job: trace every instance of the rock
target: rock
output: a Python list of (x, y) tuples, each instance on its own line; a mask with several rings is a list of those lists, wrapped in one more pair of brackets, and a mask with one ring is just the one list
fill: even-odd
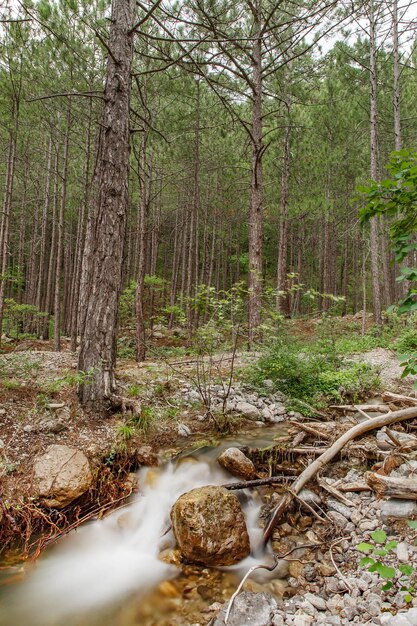
[(185, 424), (179, 424), (178, 427), (177, 431), (179, 436), (186, 437), (190, 436), (191, 435), (191, 431), (189, 427)]
[(319, 505), (321, 502), (321, 497), (313, 491), (309, 489), (305, 488), (301, 490), (299, 494), (298, 494), (300, 499), (301, 499), (311, 506), (314, 505)]
[(354, 510), (350, 508), (344, 504), (334, 499), (330, 498), (327, 500), (327, 504), (328, 508), (339, 513), (349, 520), (351, 519), (351, 515), (353, 511)]
[(50, 420), (46, 420), (41, 423), (41, 430), (44, 432), (52, 434), (57, 434), (62, 431), (68, 428), (67, 427), (67, 426), (59, 420), (51, 419)]
[(343, 515), (335, 511), (329, 511), (328, 516), (334, 523), (337, 526), (341, 528), (346, 528), (348, 521)]
[(390, 500), (386, 500), (381, 503), (381, 517), (383, 521), (390, 519), (390, 518), (405, 519), (409, 518), (417, 514), (417, 501), (394, 499)]
[(274, 417), (274, 414), (270, 408), (264, 408), (261, 413), (262, 417), (265, 421), (272, 421)]
[(252, 420), (259, 420), (261, 416), (261, 412), (259, 410), (255, 405), (245, 401), (239, 401), (236, 405), (236, 411), (243, 415), (246, 418)]
[(240, 450), (234, 447), (232, 447), (225, 450), (218, 458), (218, 463), (234, 476), (241, 478), (245, 480), (253, 480), (257, 475), (255, 467), (251, 460)]
[(266, 379), (262, 381), (262, 385), (268, 389), (273, 389), (274, 385), (273, 381), (270, 379)]
[(34, 483), (36, 496), (42, 499), (44, 504), (51, 508), (62, 508), (86, 492), (92, 484), (93, 479), (88, 459), (80, 450), (63, 445), (51, 445), (44, 454), (35, 458), (34, 465)]
[(6, 409), (2, 408), (0, 408), (0, 416), (2, 416), (6, 414)]
[(408, 546), (405, 542), (399, 542), (397, 546), (396, 553), (397, 551), (397, 557), (400, 562), (407, 563), (409, 559)]
[(158, 465), (158, 458), (149, 445), (144, 445), (136, 450), (136, 456), (138, 463), (142, 466), (154, 466)]
[(412, 626), (417, 626), (417, 608), (412, 608), (408, 610), (406, 614), (407, 618)]
[(28, 424), (30, 425), (26, 425), (23, 427), (23, 431), (26, 433), (32, 433), (37, 431), (36, 427), (35, 426)]
[(65, 403), (63, 402), (59, 403), (50, 403), (46, 405), (46, 409), (47, 408), (51, 410), (56, 410), (65, 407)]
[(272, 620), (272, 626), (284, 626), (284, 618), (279, 614), (275, 614)]
[(321, 611), (325, 611), (326, 609), (326, 603), (325, 601), (322, 597), (315, 595), (311, 593), (307, 593), (304, 595), (304, 599), (306, 600), (317, 609)]
[(190, 561), (211, 566), (230, 565), (237, 563), (248, 555), (250, 551), (250, 543), (245, 521), (237, 496), (222, 487), (207, 486), (189, 491), (178, 498), (171, 511), (171, 517), (173, 532), (183, 556)]
[(0, 450), (3, 450), (5, 447), (4, 441), (1, 438), (0, 440)]
[[(273, 626), (275, 616), (275, 612), (278, 608), (276, 600), (269, 594), (265, 593), (256, 593), (244, 591), (235, 598), (227, 623), (228, 626)], [(222, 609), (214, 622), (213, 626), (225, 626), (225, 618), (229, 603), (229, 601), (224, 604)]]

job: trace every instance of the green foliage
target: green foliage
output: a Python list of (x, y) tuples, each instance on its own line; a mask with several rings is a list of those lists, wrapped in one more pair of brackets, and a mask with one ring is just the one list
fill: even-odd
[[(380, 588), (384, 591), (400, 591), (404, 596), (405, 602), (411, 602), (414, 596), (415, 576), (415, 570), (412, 565), (403, 563), (393, 562), (393, 553), (395, 553), (398, 543), (393, 540), (389, 541), (386, 533), (383, 529), (379, 529), (371, 533), (371, 537), (372, 543), (366, 542), (359, 543), (355, 548), (360, 552), (366, 554), (359, 562), (359, 566), (367, 568), (369, 572), (374, 572), (378, 574), (380, 578), (386, 581)], [(417, 523), (413, 522), (407, 522), (411, 528), (417, 528)], [(390, 566), (386, 562), (386, 558), (390, 556)]]
[(132, 359), (135, 358), (136, 352), (135, 343), (133, 339), (129, 337), (125, 336), (119, 336), (117, 343), (117, 354), (118, 358)]
[(93, 371), (85, 372), (79, 370), (75, 372), (69, 371), (63, 376), (54, 380), (49, 381), (42, 386), (47, 393), (56, 393), (60, 391), (65, 388), (71, 387), (75, 387), (79, 385), (84, 383), (88, 384), (91, 380), (93, 375)]
[(417, 351), (417, 329), (411, 328), (405, 330), (395, 342), (394, 347), (399, 355), (407, 355), (413, 353)]
[[(363, 364), (343, 364), (339, 357), (333, 353), (321, 353), (306, 350), (306, 346), (292, 339), (284, 339), (277, 340), (267, 354), (259, 360), (255, 367), (250, 369), (247, 373), (248, 380), (257, 386), (261, 386), (263, 380), (267, 378), (273, 380), (277, 389), (284, 392), (289, 398), (305, 402), (318, 408), (323, 406), (330, 401), (357, 400), (379, 386), (379, 378), (377, 372), (370, 366)], [(300, 412), (305, 412), (301, 405)]]
[(17, 339), (23, 339), (27, 334), (25, 330), (29, 321), (39, 320), (48, 316), (48, 314), (40, 311), (36, 306), (27, 304), (21, 304), (17, 302), (12, 298), (6, 298), (4, 310), (5, 315), (3, 323), (4, 328), (8, 329), (8, 334), (9, 334)]
[(133, 398), (137, 398), (140, 396), (142, 389), (142, 387), (141, 386), (137, 384), (132, 384), (134, 385), (130, 385), (127, 390), (127, 394), (128, 396)]

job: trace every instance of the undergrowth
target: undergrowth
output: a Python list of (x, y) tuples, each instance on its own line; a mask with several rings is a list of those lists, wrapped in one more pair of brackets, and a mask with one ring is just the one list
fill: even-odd
[(376, 369), (366, 364), (354, 363), (344, 363), (335, 345), (331, 346), (320, 340), (315, 343), (311, 342), (307, 344), (288, 337), (284, 337), (277, 340), (263, 357), (246, 372), (246, 380), (256, 387), (261, 387), (263, 380), (268, 379), (272, 380), (276, 389), (286, 394), (294, 408), (305, 414), (309, 414), (308, 405), (315, 408), (322, 408), (332, 402), (356, 402), (379, 387), (380, 382), (378, 373)]

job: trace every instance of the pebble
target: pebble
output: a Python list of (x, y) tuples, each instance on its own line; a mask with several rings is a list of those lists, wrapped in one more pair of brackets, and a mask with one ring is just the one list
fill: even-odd
[(325, 600), (321, 597), (310, 593), (306, 593), (304, 597), (307, 601), (309, 601), (312, 606), (321, 611), (325, 611), (326, 609), (326, 604)]

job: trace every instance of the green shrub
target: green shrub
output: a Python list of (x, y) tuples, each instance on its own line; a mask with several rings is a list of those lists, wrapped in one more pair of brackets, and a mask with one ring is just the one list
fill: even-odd
[(417, 329), (412, 328), (404, 331), (397, 340), (394, 345), (394, 347), (398, 354), (405, 355), (417, 352)]
[(343, 363), (340, 358), (331, 353), (319, 353), (306, 350), (304, 345), (300, 344), (292, 339), (277, 341), (266, 355), (259, 360), (255, 367), (247, 371), (246, 378), (252, 384), (260, 388), (264, 379), (271, 379), (275, 384), (276, 389), (282, 391), (292, 400), (301, 401), (301, 405), (296, 402), (298, 410), (305, 413), (301, 406), (303, 402), (318, 408), (325, 406), (328, 402), (349, 400), (356, 401), (379, 386), (379, 379), (377, 371), (371, 366), (364, 364), (351, 364)]

